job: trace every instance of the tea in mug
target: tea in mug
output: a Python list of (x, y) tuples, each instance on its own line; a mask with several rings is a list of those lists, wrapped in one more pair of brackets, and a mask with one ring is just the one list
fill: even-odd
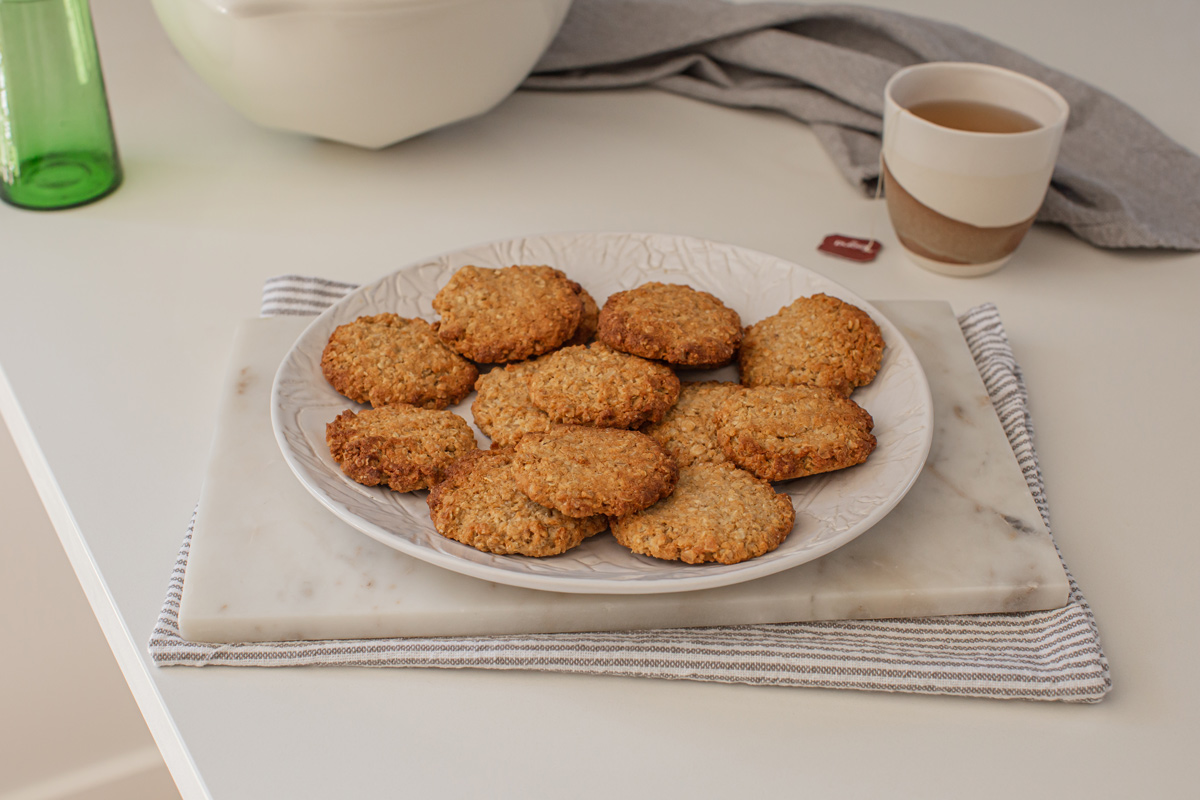
[(919, 117), (940, 126), (971, 132), (1005, 134), (1031, 131), (1041, 127), (1037, 121), (1024, 114), (998, 105), (982, 102), (959, 100), (945, 100), (919, 103), (909, 106), (907, 110)]
[(1046, 195), (1069, 112), (1067, 101), (1050, 87), (1017, 72), (974, 62), (929, 62), (900, 69), (890, 78), (884, 92), (884, 128), (881, 169), (888, 211), (898, 242), (915, 263), (931, 271), (954, 276), (978, 276), (997, 270), (1009, 259), (1033, 224)]

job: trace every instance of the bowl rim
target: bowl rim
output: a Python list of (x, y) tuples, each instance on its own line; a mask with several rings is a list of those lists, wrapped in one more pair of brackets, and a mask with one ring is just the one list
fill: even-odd
[[(223, 16), (234, 18), (249, 18), (311, 13), (359, 14), (398, 9), (463, 6), (467, 5), (506, 4), (523, 3), (531, 0), (191, 0)], [(154, 0), (155, 5), (169, 5), (173, 2), (183, 2), (187, 0)], [(551, 4), (568, 3), (572, 0), (540, 0)]]

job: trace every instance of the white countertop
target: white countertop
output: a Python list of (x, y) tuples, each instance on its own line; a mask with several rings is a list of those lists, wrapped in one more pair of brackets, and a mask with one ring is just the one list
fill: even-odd
[[(1200, 732), (1197, 624), (1200, 511), (1194, 502), (1200, 435), (1193, 410), (1200, 387), (1200, 254), (1100, 252), (1062, 231), (1037, 226), (1010, 265), (985, 279), (957, 280), (924, 272), (902, 259), (883, 211), (843, 181), (806, 127), (777, 115), (724, 109), (648, 90), (586, 94), (518, 93), (487, 116), (375, 153), (257, 129), (228, 108), (180, 61), (145, 3), (95, 0), (94, 14), (127, 183), (103, 202), (70, 211), (38, 214), (0, 206), (0, 407), (111, 646), (184, 797), (654, 797), (735, 795), (844, 797), (1181, 796), (1192, 792), (1189, 751)], [(499, 238), (566, 230), (659, 231), (704, 237), (761, 250), (804, 264), (870, 299), (945, 299), (959, 312), (988, 301), (997, 303), (1027, 381), (1056, 540), (1097, 616), (1115, 687), (1101, 705), (1081, 706), (530, 673), (441, 670), (155, 668), (145, 649), (205, 469), (220, 387), (239, 320), (256, 315), (263, 279), (286, 271), (363, 282), (424, 256)], [(1200, 152), (1200, 107), (1195, 103), (1200, 7), (1190, 2), (1015, 2), (991, 4), (898, 0), (885, 5), (962, 24), (1099, 86), (1131, 104), (1183, 145)], [(868, 233), (873, 221), (886, 249), (873, 265), (838, 261), (814, 252), (824, 234)]]

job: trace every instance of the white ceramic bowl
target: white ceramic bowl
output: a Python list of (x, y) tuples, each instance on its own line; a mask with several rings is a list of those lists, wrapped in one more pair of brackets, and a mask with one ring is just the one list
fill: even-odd
[(527, 75), (560, 28), (572, 0), (153, 0), (154, 10), (173, 43), (192, 68), (228, 102), (252, 121), (270, 128), (293, 131), (368, 148), (380, 148), (446, 124), (482, 114), (502, 101)]

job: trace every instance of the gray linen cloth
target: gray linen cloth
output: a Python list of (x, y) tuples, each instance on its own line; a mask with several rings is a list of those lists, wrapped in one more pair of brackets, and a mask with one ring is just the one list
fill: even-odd
[(777, 110), (809, 124), (840, 170), (869, 194), (878, 181), (884, 86), (895, 70), (926, 61), (967, 61), (988, 63), (1024, 73), (1057, 89), (1072, 107), (1055, 174), (1037, 221), (1062, 225), (1087, 242), (1100, 247), (1200, 250), (1200, 158), (1171, 140), (1138, 113), (1110, 95), (975, 33), (941, 22), (867, 7), (773, 2), (734, 4), (713, 0), (575, 0), (561, 31), (521, 88), (549, 90), (611, 89), (647, 86), (733, 107)]

